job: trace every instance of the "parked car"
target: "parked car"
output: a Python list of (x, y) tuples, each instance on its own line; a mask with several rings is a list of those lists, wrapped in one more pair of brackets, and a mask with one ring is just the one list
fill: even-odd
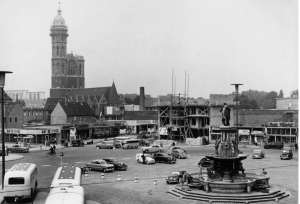
[(186, 154), (186, 150), (182, 149), (181, 147), (175, 146), (170, 146), (168, 150), (172, 150), (177, 149), (183, 150)]
[(287, 148), (283, 149), (283, 150), (280, 156), (281, 160), (284, 160), (282, 159), (286, 160), (294, 158), (293, 157), (292, 149), (290, 148)]
[(163, 153), (154, 153), (156, 154), (152, 154), (154, 155), (152, 156), (155, 161), (158, 162), (174, 163), (176, 163), (176, 158), (167, 154)]
[(87, 162), (86, 167), (90, 168), (90, 170), (99, 170), (105, 172), (113, 171), (114, 170), (114, 166), (113, 164), (109, 164), (105, 161), (101, 159), (97, 159), (99, 160), (94, 160), (90, 162), (92, 163), (88, 163)]
[(79, 139), (74, 139), (76, 140), (72, 140), (71, 143), (73, 147), (76, 146), (80, 147), (78, 146), (84, 146), (84, 144), (83, 140)]
[[(144, 154), (145, 158), (145, 163), (148, 164), (154, 164), (155, 162), (155, 160), (151, 157), (152, 156), (148, 154)], [(143, 153), (137, 153), (136, 156), (136, 161), (140, 163), (143, 163), (143, 159), (142, 157)]]
[[(104, 148), (113, 149), (114, 145), (114, 141), (103, 141), (99, 142), (96, 146), (97, 149)], [(114, 147), (119, 148), (121, 147), (121, 143), (120, 141), (116, 141), (115, 144), (116, 146)]]
[(23, 147), (20, 145), (13, 145), (12, 147), (8, 147), (8, 151), (13, 152), (21, 152), (28, 153), (29, 151), (29, 147)]
[(164, 151), (163, 148), (158, 145), (154, 144), (155, 145), (151, 145), (147, 147), (142, 147), (141, 150), (142, 152), (149, 153), (162, 152)]
[(211, 166), (211, 160), (209, 158), (205, 157), (204, 157), (199, 161), (198, 166), (199, 166), (203, 168), (207, 168)]
[(139, 141), (139, 145), (142, 146), (149, 146), (150, 144), (150, 142), (146, 139), (140, 139)]
[(252, 156), (253, 159), (261, 159), (265, 157), (265, 153), (261, 150), (254, 150)]
[[(179, 183), (179, 177), (183, 177), (183, 174), (187, 172), (185, 171), (173, 171), (170, 176), (169, 175), (166, 179), (166, 183), (168, 184), (175, 183)], [(189, 174), (187, 174), (187, 178), (189, 182), (192, 178), (193, 177)]]
[(167, 153), (170, 155), (176, 157), (174, 158), (179, 158), (179, 159), (183, 158), (187, 158), (187, 154), (181, 149), (172, 149), (174, 150), (169, 150)]
[(283, 142), (269, 142), (271, 143), (267, 143), (264, 145), (264, 149), (274, 148), (278, 149), (282, 149), (284, 145), (283, 146)]
[(114, 165), (114, 169), (117, 170), (127, 170), (128, 166), (123, 162), (121, 162), (114, 158), (104, 158), (103, 160), (107, 162), (108, 164), (112, 164)]

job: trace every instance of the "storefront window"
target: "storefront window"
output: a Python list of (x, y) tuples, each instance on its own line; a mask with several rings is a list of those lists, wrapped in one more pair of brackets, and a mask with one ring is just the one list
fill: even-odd
[(281, 142), (281, 138), (283, 137), (276, 137), (276, 142)]
[(286, 129), (286, 135), (292, 135), (290, 133), (290, 129)]
[(271, 130), (273, 129), (269, 128), (267, 130), (267, 134), (272, 134)]
[(296, 137), (291, 137), (291, 143), (295, 143), (296, 141)]
[(292, 138), (288, 137), (282, 137), (284, 143), (290, 143), (291, 140), (290, 139)]
[(277, 133), (277, 129), (273, 128), (272, 129), (272, 134), (276, 134)]

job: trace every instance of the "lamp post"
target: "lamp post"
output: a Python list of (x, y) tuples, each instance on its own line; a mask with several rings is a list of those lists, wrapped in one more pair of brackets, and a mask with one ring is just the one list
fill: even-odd
[(239, 89), (239, 85), (244, 85), (242, 84), (230, 84), (235, 86), (236, 100), (236, 135), (235, 140), (238, 148), (239, 139), (238, 136), (238, 99)]
[(4, 183), (5, 165), (5, 147), (4, 130), (4, 94), (5, 78), (5, 74), (11, 73), (13, 72), (7, 71), (0, 71), (0, 78), (1, 96), (1, 120), (2, 126), (1, 124), (2, 130), (2, 191), (4, 187)]

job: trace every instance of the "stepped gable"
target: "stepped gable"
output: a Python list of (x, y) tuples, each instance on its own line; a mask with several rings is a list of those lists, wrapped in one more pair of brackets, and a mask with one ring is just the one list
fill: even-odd
[(61, 106), (65, 112), (68, 116), (93, 116), (95, 115), (93, 111), (90, 107), (87, 102), (66, 102), (68, 103), (63, 102), (59, 102)]
[(44, 108), (44, 110), (48, 110), (50, 111), (54, 110), (55, 107), (59, 101), (64, 101), (64, 98), (47, 98)]

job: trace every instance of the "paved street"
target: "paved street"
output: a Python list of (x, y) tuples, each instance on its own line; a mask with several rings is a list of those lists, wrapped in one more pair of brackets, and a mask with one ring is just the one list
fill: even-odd
[[(198, 172), (197, 162), (207, 153), (214, 153), (214, 147), (210, 146), (190, 147), (185, 147), (189, 156), (188, 159), (177, 159), (176, 164), (170, 164), (158, 163), (150, 165), (144, 165), (135, 161), (135, 154), (140, 152), (140, 149), (118, 149), (114, 150), (108, 149), (104, 149), (96, 150), (95, 145), (87, 145), (83, 147), (71, 147), (57, 150), (57, 156), (60, 152), (64, 152), (63, 163), (73, 164), (77, 166), (85, 166), (86, 163), (94, 159), (100, 159), (106, 157), (113, 157), (125, 162), (129, 167), (127, 171), (115, 171), (111, 173), (105, 173), (105, 178), (101, 179), (101, 172), (94, 171), (90, 171), (87, 177), (83, 177), (83, 186), (85, 189), (87, 203), (93, 204), (100, 203), (170, 203), (202, 203), (196, 201), (186, 200), (182, 200), (165, 193), (169, 188), (164, 179), (174, 170), (186, 170), (191, 173)], [(291, 192), (291, 197), (280, 201), (283, 203), (298, 203), (298, 156), (294, 151), (294, 158), (291, 160), (280, 160), (279, 156), (282, 150), (275, 150), (269, 149), (264, 152), (266, 152), (266, 158), (259, 160), (255, 160), (250, 157), (243, 161), (246, 172), (257, 173), (261, 172), (261, 168), (265, 168), (270, 178), (270, 185), (275, 185), (286, 188)], [(39, 173), (38, 180), (39, 181), (38, 190), (34, 203), (43, 203), (48, 195), (49, 187), (55, 172), (61, 164), (61, 156), (51, 157), (45, 157), (46, 151), (33, 151), (29, 153), (16, 153), (24, 156), (24, 158), (6, 163), (6, 169), (8, 169), (17, 163), (24, 162), (29, 162), (37, 164)], [(251, 155), (253, 148), (242, 148), (241, 150), (246, 154)], [(138, 177), (138, 183), (134, 182), (134, 177)], [(117, 182), (118, 175), (120, 175), (122, 180)], [(157, 179), (157, 185), (154, 185), (154, 179)]]

